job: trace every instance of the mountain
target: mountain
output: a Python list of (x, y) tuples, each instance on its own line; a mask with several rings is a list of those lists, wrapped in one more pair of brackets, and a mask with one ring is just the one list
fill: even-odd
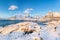
[(20, 15), (16, 15), (7, 19), (11, 20), (19, 20), (23, 18), (23, 16), (19, 14)]
[(16, 15), (12, 17), (8, 18), (8, 20), (24, 20), (30, 18), (34, 18), (31, 16), (26, 14), (24, 15), (18, 14), (20, 15)]
[(53, 17), (51, 16), (56, 17), (60, 17), (60, 12), (47, 12), (49, 13), (45, 16), (48, 17)]
[(49, 20), (47, 21), (56, 20), (60, 20), (60, 12), (49, 12), (44, 16), (44, 20)]

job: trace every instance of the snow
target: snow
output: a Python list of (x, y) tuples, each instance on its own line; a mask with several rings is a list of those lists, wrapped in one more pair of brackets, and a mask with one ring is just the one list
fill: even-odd
[[(60, 26), (58, 21), (56, 24), (56, 21), (51, 21), (53, 22), (47, 22), (46, 25), (42, 26), (37, 24), (38, 23), (32, 22), (23, 22), (11, 25), (7, 26), (3, 28), (0, 28), (1, 32), (0, 30), (0, 40), (60, 40)], [(56, 30), (55, 28), (56, 26)], [(32, 29), (32, 33), (31, 31)], [(51, 23), (52, 23), (52, 24), (51, 25)], [(3, 30), (2, 31), (2, 29), (3, 29)]]

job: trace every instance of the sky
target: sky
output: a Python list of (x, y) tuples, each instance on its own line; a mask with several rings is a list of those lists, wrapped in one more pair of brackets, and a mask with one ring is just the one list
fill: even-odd
[(52, 12), (60, 12), (60, 0), (0, 0), (0, 18), (8, 18), (14, 15), (21, 14), (28, 13), (33, 16), (36, 15), (44, 16), (45, 15), (49, 12), (51, 11)]

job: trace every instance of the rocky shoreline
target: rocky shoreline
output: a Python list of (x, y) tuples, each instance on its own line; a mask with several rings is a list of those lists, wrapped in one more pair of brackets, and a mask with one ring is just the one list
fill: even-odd
[[(0, 28), (0, 39), (6, 40), (4, 38), (1, 37), (3, 35), (3, 36), (9, 35), (7, 37), (5, 37), (8, 40), (7, 38), (8, 37), (8, 38), (10, 38), (9, 40), (56, 40), (57, 39), (57, 40), (60, 40), (60, 22), (59, 21), (51, 21), (51, 22), (44, 23), (46, 24), (45, 26), (38, 25), (37, 23), (34, 22), (21, 22), (22, 23), (12, 24), (12, 25), (9, 25), (2, 28)], [(16, 36), (19, 36), (19, 37), (16, 37)], [(16, 39), (14, 37), (16, 37)], [(14, 34), (16, 34), (14, 35)], [(15, 36), (15, 35), (17, 35)], [(10, 37), (10, 36), (12, 36)], [(19, 35), (20, 35), (20, 36)], [(13, 36), (14, 36), (14, 37)], [(22, 36), (23, 36), (23, 37)], [(12, 37), (12, 38), (11, 38)], [(27, 38), (26, 38), (27, 37)]]

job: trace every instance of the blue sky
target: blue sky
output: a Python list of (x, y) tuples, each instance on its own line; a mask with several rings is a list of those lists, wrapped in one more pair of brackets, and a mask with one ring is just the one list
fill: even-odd
[(24, 14), (25, 12), (29, 13), (33, 16), (37, 14), (39, 15), (43, 15), (42, 16), (46, 14), (50, 11), (56, 12), (60, 12), (60, 0), (0, 0), (0, 18), (7, 18), (17, 14)]

